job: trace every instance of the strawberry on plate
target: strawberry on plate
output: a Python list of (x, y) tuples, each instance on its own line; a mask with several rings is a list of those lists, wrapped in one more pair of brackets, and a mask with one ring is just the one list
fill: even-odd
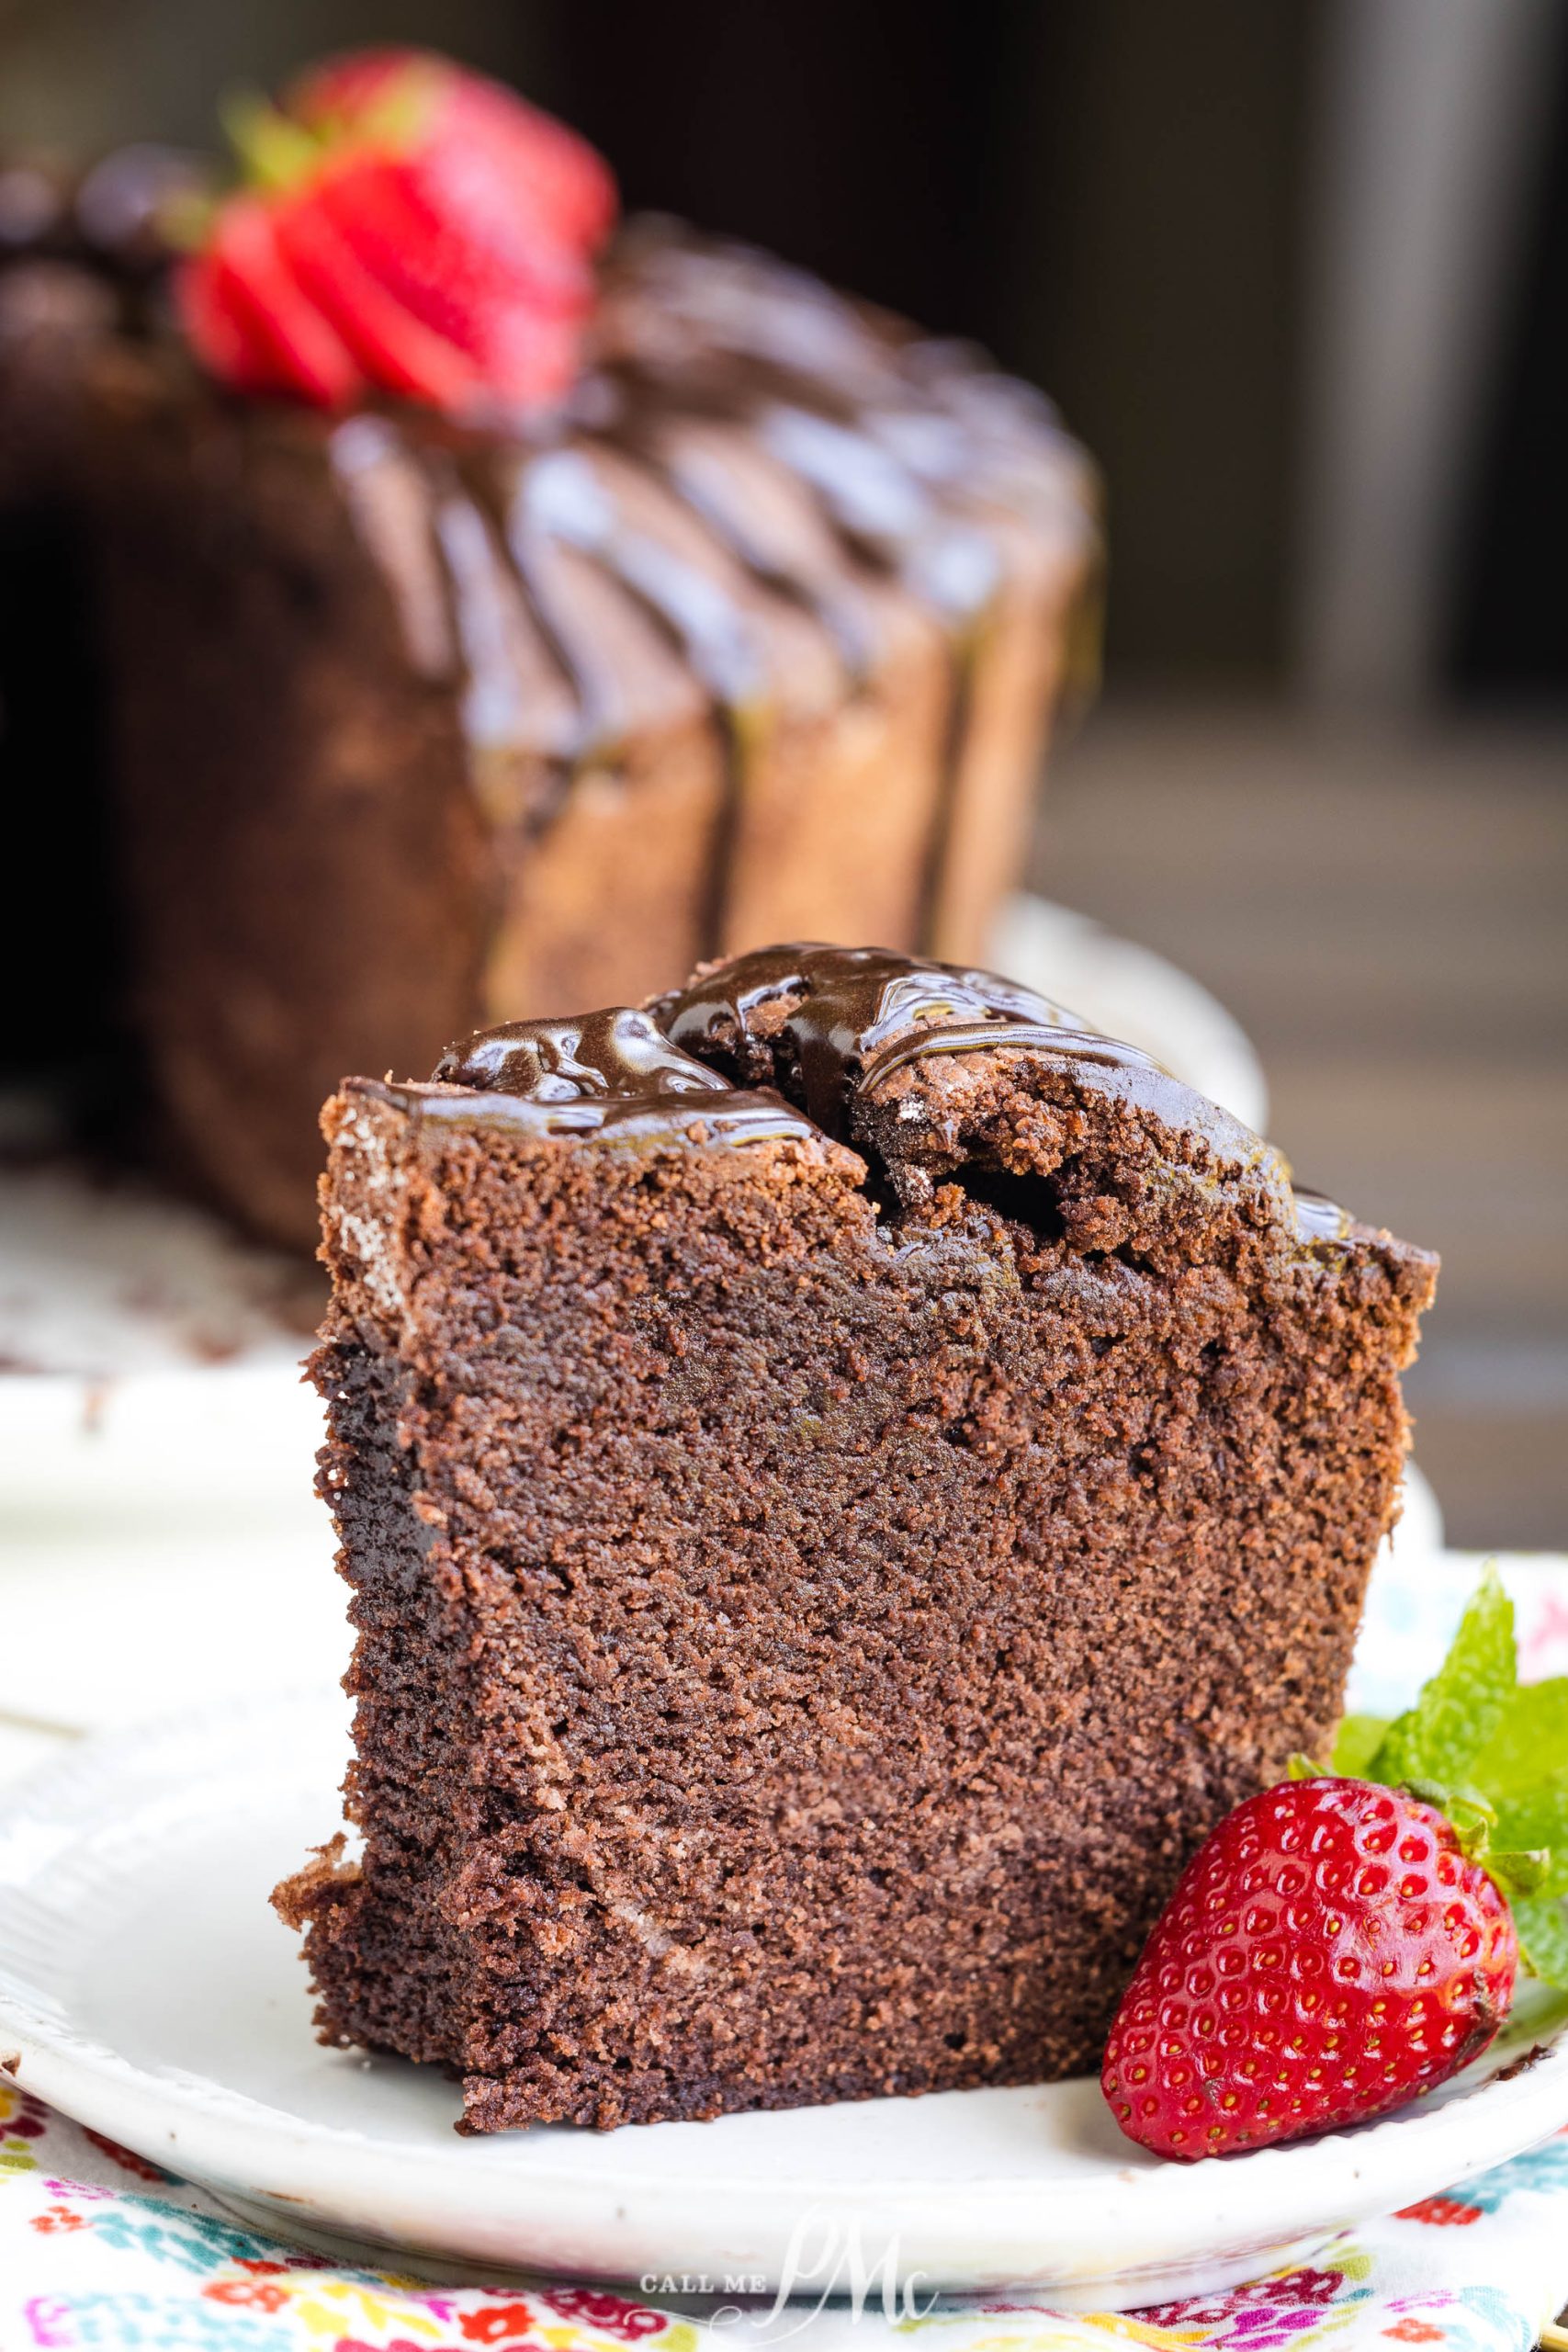
[(1155, 1928), (1119, 2008), (1106, 2046), (1101, 2088), (1125, 2134), (1156, 2153), (1184, 2160), (1235, 2153), (1379, 2116), (1437, 2086), (1487, 2047), (1511, 2006), (1518, 1965), (1568, 1988), (1568, 1681), (1517, 1686), (1512, 1606), (1494, 1575), (1472, 1599), (1445, 1664), (1407, 1713), (1392, 1723), (1353, 1716), (1343, 1724), (1329, 1773), (1300, 1761), (1295, 1778), (1247, 1801), (1222, 1822), (1192, 1859)]
[(615, 186), (604, 162), (576, 134), (495, 84), (424, 52), (382, 49), (336, 60), (302, 77), (278, 108), (251, 101), (231, 110), (231, 129), (244, 168), (244, 185), (215, 209), (202, 242), (176, 276), (176, 301), (188, 338), (206, 367), (237, 390), (289, 394), (320, 406), (340, 408), (378, 390), (472, 419), (494, 418), (560, 399), (577, 373), (581, 324), (594, 300), (593, 258), (615, 218)]

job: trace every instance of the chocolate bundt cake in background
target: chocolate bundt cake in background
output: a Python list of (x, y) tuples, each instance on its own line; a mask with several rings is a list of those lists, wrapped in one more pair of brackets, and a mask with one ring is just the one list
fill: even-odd
[(1376, 1544), (1391, 1521), (1407, 1430), (1397, 1385), (1435, 1281), (1433, 1258), (1293, 1189), (1274, 1151), (1138, 1053), (997, 977), (867, 950), (787, 946), (710, 967), (651, 1006), (497, 1027), (451, 1049), (427, 1084), (350, 1079), (328, 1107), (324, 1226), (333, 1301), (313, 1369), (332, 1428), (321, 1475), (354, 1597), (355, 1750), (347, 1792), (363, 1859), (330, 1848), (275, 1898), (305, 1937), (324, 2037), (456, 2066), (468, 2129), (637, 2121), (1063, 2075), (1096, 2067), (1114, 2005), (1182, 1864), (1220, 1817), (1332, 1732)]
[[(1090, 471), (1042, 399), (984, 365), (762, 255), (652, 220), (631, 221), (604, 256), (575, 382), (550, 406), (479, 423), (378, 391), (328, 407), (214, 381), (173, 321), (154, 229), (175, 165), (143, 154), (30, 211), (0, 278), (0, 417), (15, 454), (0, 470), (0, 506), (70, 540), (90, 583), (133, 1019), (181, 1154), (209, 1189), (259, 1233), (304, 1245), (313, 1230), (317, 1105), (345, 1069), (424, 1068), (448, 1035), (568, 1001), (635, 1001), (671, 970), (777, 935), (860, 936), (964, 959), (982, 955), (998, 899), (1017, 879), (1043, 747), (1098, 560)], [(29, 681), (13, 695), (28, 737)]]

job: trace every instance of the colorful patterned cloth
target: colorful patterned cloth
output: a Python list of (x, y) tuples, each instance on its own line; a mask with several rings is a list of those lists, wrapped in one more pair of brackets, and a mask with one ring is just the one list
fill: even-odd
[(507, 2352), (722, 2352), (725, 2346), (800, 2345), (805, 2352), (893, 2352), (897, 2339), (922, 2340), (934, 2352), (1101, 2352), (1109, 2338), (1176, 2352), (1311, 2352), (1429, 2346), (1441, 2352), (1525, 2352), (1568, 2295), (1568, 2133), (1453, 2192), (1336, 2241), (1314, 2261), (1238, 2290), (1146, 2309), (1134, 2316), (1066, 2318), (1017, 2300), (949, 2299), (890, 2321), (874, 2303), (857, 2319), (844, 2309), (728, 2305), (702, 2319), (588, 2287), (433, 2289), (384, 2272), (333, 2267), (227, 2222), (210, 2199), (11, 2087), (0, 2087), (0, 2346), (4, 2352), (469, 2352), (487, 2345)]
[[(212, 2199), (0, 2080), (0, 2352), (465, 2352), (490, 2345), (509, 2352), (726, 2352), (726, 2346), (795, 2346), (810, 2352), (892, 2352), (897, 2339), (920, 2339), (931, 2352), (1105, 2352), (1107, 2338), (1178, 2352), (1359, 2352), (1429, 2346), (1437, 2352), (1526, 2352), (1568, 2297), (1568, 2134), (1455, 2190), (1337, 2240), (1312, 2261), (1237, 2290), (1145, 2309), (1133, 2317), (1065, 2317), (1020, 2299), (946, 2299), (892, 2318), (874, 2301), (857, 2318), (841, 2306), (773, 2308), (768, 2301), (682, 2311), (584, 2286), (432, 2288), (383, 2271), (334, 2267), (231, 2224)], [(1358, 1664), (1357, 1703), (1397, 1705), (1437, 1661), (1475, 1578), (1477, 1562), (1450, 1554), (1422, 1563), (1416, 1597), (1408, 1577), (1380, 1579)], [(1519, 1611), (1520, 1659), (1528, 1679), (1568, 1671), (1568, 1561), (1504, 1563)]]

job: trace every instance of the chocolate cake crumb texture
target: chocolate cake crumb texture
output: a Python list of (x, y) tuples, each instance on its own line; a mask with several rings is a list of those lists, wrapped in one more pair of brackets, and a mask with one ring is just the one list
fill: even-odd
[(1221, 1815), (1325, 1740), (1337, 1716), (1372, 1554), (1391, 1518), (1406, 1433), (1398, 1386), (1436, 1261), (1292, 1186), (1278, 1154), (1134, 1049), (1090, 1034), (1062, 1007), (989, 975), (878, 951), (786, 946), (710, 966), (648, 1007), (495, 1028), (448, 1050), (429, 1083), (349, 1080), (328, 1106), (324, 1223), (334, 1303), (313, 1368), (332, 1422), (321, 1474), (354, 1597), (355, 1756), (346, 1790), (364, 1859), (323, 1854), (275, 1898), (305, 1936), (323, 2036), (456, 2068), (468, 2130), (637, 2121), (1060, 2076), (1094, 2068), (1115, 2002), (1180, 1866)]

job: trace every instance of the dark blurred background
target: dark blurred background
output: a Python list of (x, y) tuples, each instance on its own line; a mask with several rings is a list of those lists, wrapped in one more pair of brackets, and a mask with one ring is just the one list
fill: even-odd
[(0, 0), (0, 145), (86, 150), (148, 134), (206, 146), (222, 87), (275, 82), (322, 49), (373, 40), (423, 40), (500, 74), (581, 126), (614, 160), (629, 205), (662, 207), (756, 240), (947, 333), (974, 336), (1050, 390), (1105, 468), (1112, 556), (1104, 702), (1057, 759), (1042, 819), (1035, 886), (1161, 949), (1214, 989), (1249, 1031), (1269, 1075), (1275, 1136), (1305, 1178), (1445, 1254), (1439, 1305), (1411, 1390), (1422, 1461), (1460, 1544), (1568, 1545), (1568, 0), (987, 0), (930, 7), (870, 0)]

